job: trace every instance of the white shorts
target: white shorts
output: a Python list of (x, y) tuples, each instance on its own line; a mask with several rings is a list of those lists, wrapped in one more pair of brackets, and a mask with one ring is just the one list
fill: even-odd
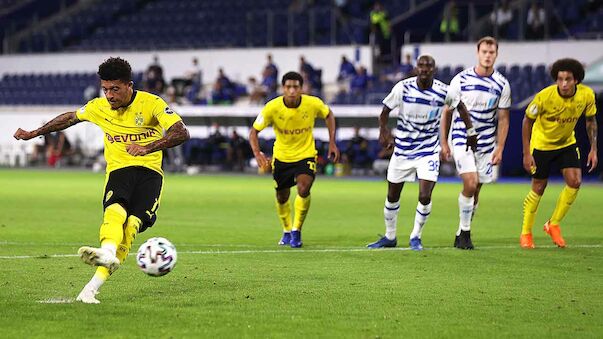
[(394, 155), (391, 157), (388, 168), (387, 175), (387, 180), (392, 183), (411, 182), (415, 181), (417, 177), (422, 180), (437, 182), (440, 164), (439, 153), (422, 157), (415, 159), (407, 159)]
[(467, 152), (465, 145), (453, 146), (453, 156), (455, 161), (456, 169), (459, 174), (477, 172), (478, 174), (478, 179), (479, 183), (490, 183), (495, 181), (498, 173), (491, 163), (492, 156), (492, 152), (488, 153), (474, 153), (470, 148)]

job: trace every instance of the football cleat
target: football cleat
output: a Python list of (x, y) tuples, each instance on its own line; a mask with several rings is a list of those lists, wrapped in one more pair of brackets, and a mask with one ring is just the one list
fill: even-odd
[(302, 247), (301, 232), (300, 230), (292, 230), (291, 233), (290, 247), (293, 248), (298, 248)]
[(283, 232), (282, 238), (279, 240), (278, 245), (290, 245), (291, 239), (291, 232)]
[(544, 225), (544, 231), (550, 236), (552, 240), (558, 247), (563, 248), (566, 246), (565, 241), (562, 236), (561, 233), (560, 226), (558, 225), (551, 224), (549, 219)]
[(423, 250), (422, 242), (420, 238), (416, 237), (411, 239), (410, 239), (409, 243), (410, 249), (415, 251), (419, 251)]
[(474, 249), (474, 245), (473, 245), (471, 240), (470, 231), (463, 231), (461, 230), (460, 234), (455, 238), (454, 247), (461, 249), (469, 250), (473, 250)]
[(89, 265), (94, 266), (102, 266), (108, 268), (111, 273), (112, 273), (119, 268), (120, 262), (118, 258), (107, 250), (106, 249), (84, 246), (79, 249), (78, 253), (83, 262)]
[(86, 285), (79, 294), (76, 299), (76, 301), (79, 301), (83, 303), (90, 304), (100, 304), (100, 301), (95, 297), (99, 292), (90, 288)]
[(535, 247), (535, 245), (533, 239), (532, 233), (527, 233), (529, 234), (521, 234), (520, 239), (520, 246), (525, 249), (534, 249)]
[(387, 236), (382, 236), (380, 239), (375, 242), (368, 244), (367, 247), (372, 249), (381, 248), (389, 248), (396, 247), (397, 245), (397, 238), (395, 238), (391, 240), (386, 237)]

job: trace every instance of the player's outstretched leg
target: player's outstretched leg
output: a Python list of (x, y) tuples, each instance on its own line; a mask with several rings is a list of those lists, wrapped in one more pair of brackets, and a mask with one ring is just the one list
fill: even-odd
[(76, 299), (78, 301), (86, 303), (101, 303), (96, 298), (100, 287), (114, 271), (118, 269), (120, 265), (120, 261), (117, 257), (117, 244), (120, 244), (124, 238), (124, 231), (127, 213), (121, 205), (117, 204), (112, 204), (105, 209), (103, 221), (100, 230), (100, 235), (101, 247), (99, 248), (84, 246), (77, 251), (81, 259), (87, 264), (97, 267), (96, 273), (90, 281), (84, 287)]

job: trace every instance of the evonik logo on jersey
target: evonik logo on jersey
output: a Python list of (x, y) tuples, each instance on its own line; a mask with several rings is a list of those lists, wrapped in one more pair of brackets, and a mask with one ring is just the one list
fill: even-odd
[(106, 137), (109, 142), (112, 143), (118, 142), (119, 143), (126, 143), (140, 141), (154, 136), (157, 132), (158, 131), (152, 130), (145, 131), (147, 132), (136, 134), (123, 134), (111, 135), (108, 133), (106, 133)]
[(277, 128), (275, 127), (276, 130), (285, 135), (297, 135), (307, 133), (312, 131), (311, 127), (300, 128), (296, 129), (283, 129)]

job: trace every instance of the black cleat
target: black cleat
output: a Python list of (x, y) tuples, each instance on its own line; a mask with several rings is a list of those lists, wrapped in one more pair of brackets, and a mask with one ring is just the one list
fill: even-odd
[(469, 250), (473, 250), (474, 249), (474, 245), (473, 245), (471, 240), (470, 231), (462, 231), (459, 235), (455, 237), (454, 247), (461, 249)]

